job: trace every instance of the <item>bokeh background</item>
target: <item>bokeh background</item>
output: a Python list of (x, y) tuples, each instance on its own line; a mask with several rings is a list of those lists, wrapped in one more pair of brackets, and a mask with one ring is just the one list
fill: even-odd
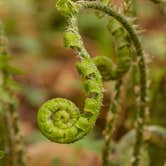
[[(83, 106), (84, 94), (82, 89), (81, 80), (75, 68), (75, 64), (78, 59), (72, 50), (64, 48), (62, 34), (65, 28), (66, 23), (64, 17), (55, 9), (55, 0), (0, 0), (0, 17), (4, 24), (9, 41), (9, 50), (12, 57), (12, 64), (23, 71), (23, 73), (14, 77), (20, 84), (22, 88), (17, 94), (20, 102), (19, 112), (20, 116), (20, 123), (21, 131), (25, 145), (25, 149), (27, 157), (28, 166), (55, 166), (62, 165), (89, 166), (101, 164), (100, 154), (103, 141), (103, 130), (105, 126), (106, 116), (111, 99), (113, 87), (113, 83), (105, 83), (105, 90), (103, 105), (101, 112), (94, 129), (84, 139), (69, 145), (63, 145), (52, 143), (42, 136), (37, 127), (36, 118), (37, 111), (41, 104), (47, 100), (54, 97), (64, 97), (74, 101), (81, 109)], [(156, 5), (147, 0), (137, 0), (135, 6), (135, 14), (138, 18), (138, 23), (141, 28), (145, 30), (141, 35), (142, 44), (145, 52), (146, 60), (148, 66), (149, 110), (150, 123), (166, 127), (166, 8), (163, 8), (163, 5)], [(106, 27), (107, 22), (106, 18), (100, 18), (93, 12), (85, 12), (80, 15), (79, 27), (87, 49), (92, 56), (102, 55), (114, 57), (112, 39)], [(121, 120), (118, 124), (118, 129), (116, 133), (113, 137), (115, 142), (118, 142), (124, 135), (128, 131), (133, 127), (135, 116), (134, 110), (136, 106), (134, 102), (133, 81), (137, 85), (138, 79), (127, 76), (123, 88), (123, 95), (122, 106), (123, 110)], [(156, 150), (151, 156), (156, 166), (160, 166), (159, 157), (163, 162), (164, 151), (160, 155), (160, 150)], [(118, 8), (122, 7), (121, 1), (114, 1)]]

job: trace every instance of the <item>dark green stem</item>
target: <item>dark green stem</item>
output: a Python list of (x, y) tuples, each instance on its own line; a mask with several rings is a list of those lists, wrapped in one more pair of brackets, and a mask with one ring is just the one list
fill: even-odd
[[(116, 119), (117, 106), (119, 99), (120, 93), (120, 89), (122, 84), (122, 80), (119, 80), (116, 84), (115, 89), (116, 93), (114, 99), (113, 97), (112, 103), (110, 107), (110, 112), (108, 112), (108, 117), (106, 125), (105, 138), (103, 150), (102, 157), (102, 165), (105, 166), (109, 165), (109, 155), (111, 151), (112, 136), (115, 130), (114, 125), (115, 117)], [(110, 120), (109, 114), (111, 111), (111, 118)]]

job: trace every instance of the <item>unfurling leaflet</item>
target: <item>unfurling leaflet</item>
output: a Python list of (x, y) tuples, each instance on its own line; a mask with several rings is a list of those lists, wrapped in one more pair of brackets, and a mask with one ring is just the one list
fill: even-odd
[(111, 19), (111, 20), (109, 23), (108, 27), (111, 32), (112, 36), (116, 39), (117, 52), (118, 56), (118, 62), (115, 66), (113, 63), (110, 58), (109, 58), (105, 56), (98, 56), (94, 58), (93, 59), (97, 67), (101, 74), (104, 81), (113, 80), (118, 80), (122, 78), (128, 71), (130, 67), (131, 61), (130, 48), (126, 32), (120, 24), (115, 20)]

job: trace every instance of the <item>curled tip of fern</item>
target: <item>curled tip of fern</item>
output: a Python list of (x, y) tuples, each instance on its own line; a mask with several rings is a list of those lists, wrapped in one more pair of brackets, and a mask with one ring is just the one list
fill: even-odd
[(37, 119), (38, 125), (42, 133), (50, 140), (54, 142), (61, 143), (69, 143), (74, 141), (78, 133), (78, 130), (76, 126), (75, 127), (77, 120), (78, 122), (79, 115), (79, 111), (77, 107), (70, 101), (66, 99), (61, 98), (57, 98), (48, 101), (42, 105), (38, 112)]
[(89, 59), (83, 59), (81, 62), (77, 63), (77, 68), (79, 73), (81, 74), (84, 81), (84, 87), (87, 94), (87, 98), (85, 99), (84, 106), (84, 111), (81, 115), (79, 110), (74, 103), (66, 99), (60, 98), (56, 98), (48, 101), (42, 105), (38, 112), (37, 119), (38, 125), (42, 133), (50, 140), (54, 142), (61, 143), (71, 143), (76, 141), (80, 139), (88, 133), (90, 129), (94, 124), (97, 118), (101, 105), (103, 95), (102, 94), (103, 90), (101, 78), (99, 72), (98, 72), (96, 67), (93, 62)]

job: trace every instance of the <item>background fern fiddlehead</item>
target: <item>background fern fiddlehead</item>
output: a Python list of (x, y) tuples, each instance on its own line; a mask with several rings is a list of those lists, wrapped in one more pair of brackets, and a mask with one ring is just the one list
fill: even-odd
[(110, 107), (110, 112), (107, 113), (107, 120), (105, 132), (105, 141), (102, 154), (102, 159), (103, 165), (108, 165), (109, 161), (109, 152), (111, 152), (111, 141), (113, 133), (115, 129), (113, 129), (114, 127), (115, 116), (117, 111), (117, 107), (120, 94), (120, 90), (122, 83), (122, 78), (128, 71), (130, 67), (131, 63), (131, 53), (127, 34), (126, 32), (120, 24), (116, 20), (112, 19), (109, 22), (108, 27), (112, 35), (115, 39), (117, 49), (118, 59), (117, 65), (114, 65), (110, 58), (109, 58), (105, 56), (98, 56), (93, 59), (101, 74), (104, 81), (107, 81), (112, 80), (117, 81), (115, 88), (116, 93)]
[(146, 96), (147, 96), (146, 92), (147, 88), (146, 81), (146, 66), (144, 60), (143, 50), (142, 49), (141, 44), (137, 35), (135, 31), (125, 18), (121, 15), (115, 12), (110, 8), (108, 8), (105, 6), (101, 4), (99, 4), (95, 2), (82, 2), (82, 4), (85, 8), (89, 8), (98, 10), (103, 12), (111, 16), (122, 24), (129, 34), (130, 38), (132, 41), (135, 47), (137, 55), (139, 59), (139, 63), (138, 63), (140, 74), (140, 92), (141, 90), (140, 99), (140, 107), (137, 114), (137, 125), (136, 138), (136, 142), (134, 148), (134, 156), (132, 161), (132, 165), (136, 166), (139, 164), (140, 154), (140, 148), (142, 144), (143, 140), (143, 133), (142, 135), (145, 119), (145, 110)]
[(102, 56), (98, 56), (94, 58), (94, 61), (97, 67), (101, 74), (104, 81), (113, 80), (117, 80), (123, 77), (125, 73), (129, 70), (130, 66), (131, 58), (129, 44), (128, 42), (126, 33), (122, 26), (115, 20), (111, 19), (108, 26), (112, 34), (116, 40), (117, 52), (118, 56), (118, 60), (117, 65), (114, 65), (112, 61), (108, 57)]
[(66, 47), (70, 47), (77, 51), (78, 55), (81, 57), (81, 61), (77, 65), (77, 69), (79, 73), (82, 77), (85, 90), (87, 94), (87, 98), (85, 99), (84, 112), (83, 114), (80, 114), (79, 109), (70, 101), (66, 99), (59, 98), (51, 100), (47, 102), (39, 109), (38, 116), (38, 124), (41, 131), (46, 137), (52, 141), (60, 143), (70, 143), (76, 141), (80, 139), (87, 134), (90, 129), (94, 124), (97, 118), (100, 108), (102, 100), (103, 95), (102, 94), (103, 90), (102, 81), (100, 74), (97, 69), (97, 68), (91, 59), (83, 45), (81, 38), (78, 31), (77, 23), (78, 5), (70, 1), (59, 1), (57, 4), (58, 9), (65, 15), (68, 21), (68, 26), (64, 36), (65, 44)]

